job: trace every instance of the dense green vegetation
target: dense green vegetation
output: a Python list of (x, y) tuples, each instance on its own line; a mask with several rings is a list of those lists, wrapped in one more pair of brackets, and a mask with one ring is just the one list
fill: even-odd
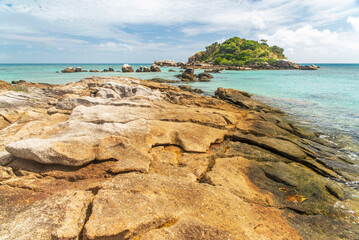
[(193, 61), (212, 63), (216, 65), (237, 66), (243, 66), (257, 64), (262, 64), (266, 62), (272, 65), (276, 63), (277, 59), (281, 59), (285, 58), (283, 51), (285, 50), (277, 46), (270, 46), (266, 43), (267, 41), (262, 39), (260, 42), (252, 40), (240, 39), (242, 38), (234, 37), (227, 40), (220, 44), (216, 42), (211, 45), (206, 47), (206, 50), (198, 53), (191, 57)]

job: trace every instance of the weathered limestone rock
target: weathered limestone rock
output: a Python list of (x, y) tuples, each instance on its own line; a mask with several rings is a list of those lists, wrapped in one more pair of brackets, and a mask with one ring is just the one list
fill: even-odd
[(133, 67), (128, 64), (124, 64), (122, 67), (122, 72), (134, 72), (133, 68), (131, 68)]

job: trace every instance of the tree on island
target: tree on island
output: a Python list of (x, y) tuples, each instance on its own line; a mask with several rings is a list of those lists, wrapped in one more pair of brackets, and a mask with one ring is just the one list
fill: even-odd
[(267, 40), (263, 39), (259, 41), (242, 39), (238, 37), (233, 37), (221, 43), (216, 42), (211, 45), (206, 47), (206, 50), (197, 53), (189, 58), (189, 63), (199, 62), (202, 63), (208, 63), (216, 65), (233, 66), (241, 66), (260, 65), (266, 63), (274, 66), (278, 59), (286, 59), (283, 53), (284, 49), (277, 46), (271, 46), (271, 47), (267, 44)]

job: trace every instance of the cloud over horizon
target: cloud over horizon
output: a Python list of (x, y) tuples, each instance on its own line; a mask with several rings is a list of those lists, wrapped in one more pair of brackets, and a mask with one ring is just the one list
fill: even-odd
[(333, 0), (322, 1), (296, 0), (291, 1), (281, 0), (224, 0), (220, 1), (208, 0), (185, 0), (181, 1), (141, 0), (132, 1), (116, 0), (60, 0), (0, 0), (0, 62), (150, 62), (156, 59), (164, 59), (185, 60), (196, 51), (203, 50), (205, 46), (217, 40), (234, 36), (257, 40), (265, 37), (270, 44), (284, 47), (287, 57), (298, 62), (359, 62), (359, 51), (357, 41), (359, 37), (359, 5), (357, 0), (344, 0), (339, 3)]

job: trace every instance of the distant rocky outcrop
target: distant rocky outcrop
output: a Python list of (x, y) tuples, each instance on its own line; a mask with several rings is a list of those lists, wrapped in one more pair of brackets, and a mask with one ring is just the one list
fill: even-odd
[(76, 67), (75, 72), (82, 72), (82, 68), (80, 67)]
[(151, 72), (151, 69), (146, 66), (143, 67), (143, 72)]
[(134, 72), (134, 71), (131, 65), (127, 64), (124, 64), (122, 67), (122, 72)]
[(161, 70), (157, 65), (153, 64), (150, 69), (152, 73), (153, 72), (161, 72)]
[(162, 67), (166, 66), (167, 67), (175, 67), (176, 65), (176, 63), (172, 60), (164, 60), (160, 61), (156, 61), (152, 64)]
[(138, 72), (142, 72), (143, 71), (143, 67), (141, 66), (135, 71)]
[(70, 66), (72, 67), (69, 67), (61, 71), (63, 73), (71, 73), (75, 72), (75, 71), (74, 67)]

